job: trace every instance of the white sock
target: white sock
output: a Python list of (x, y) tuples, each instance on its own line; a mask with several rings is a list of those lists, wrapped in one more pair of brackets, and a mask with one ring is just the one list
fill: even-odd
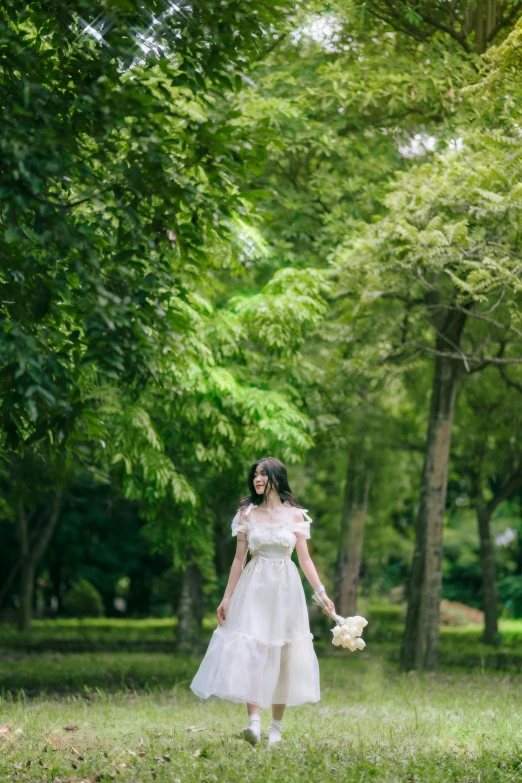
[(242, 730), (241, 734), (248, 742), (252, 744), (256, 744), (260, 741), (261, 737), (261, 733), (260, 714), (253, 714), (249, 716), (249, 726)]
[(282, 720), (277, 720), (272, 718), (269, 728), (268, 736), (269, 744), (272, 744), (280, 741), (281, 739)]

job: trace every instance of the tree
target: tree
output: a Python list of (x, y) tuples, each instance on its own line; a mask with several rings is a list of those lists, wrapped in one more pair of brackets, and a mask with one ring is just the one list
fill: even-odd
[[(263, 150), (250, 132), (247, 136), (230, 101), (221, 100), (223, 94), (242, 87), (240, 74), (274, 44), (273, 22), (285, 20), (286, 6), (273, 3), (251, 9), (249, 4), (206, 4), (188, 9), (151, 3), (151, 25), (133, 37), (129, 32), (140, 28), (143, 8), (135, 3), (118, 4), (91, 25), (84, 23), (92, 8), (85, 1), (21, 4), (12, 0), (0, 11), (1, 112), (0, 146), (2, 150), (0, 236), (2, 297), (0, 350), (1, 430), (7, 456), (15, 467), (44, 453), (51, 466), (69, 459), (91, 462), (93, 442), (102, 450), (125, 418), (133, 421), (148, 449), (140, 454), (129, 444), (130, 457), (112, 452), (115, 464), (126, 459), (136, 475), (122, 479), (127, 495), (143, 495), (146, 515), (168, 496), (187, 510), (196, 504), (196, 494), (183, 472), (164, 454), (163, 445), (136, 400), (165, 371), (164, 356), (184, 380), (186, 389), (204, 381), (192, 375), (195, 354), (212, 356), (201, 330), (202, 313), (199, 278), (222, 267), (217, 251), (233, 241), (240, 215), (246, 216), (249, 207), (236, 182), (247, 158), (253, 166)], [(23, 627), (29, 620), (34, 570), (56, 524), (56, 512), (32, 557), (24, 510), (17, 514), (22, 559)], [(215, 371), (212, 380), (215, 388), (236, 381)], [(114, 402), (123, 387), (125, 399)], [(280, 397), (279, 411), (288, 404)]]
[[(415, 135), (446, 137), (461, 106), (457, 98), (457, 89), (477, 72), (471, 58), (464, 58), (456, 45), (442, 46), (435, 40), (416, 47), (408, 36), (393, 31), (390, 26), (359, 11), (357, 4), (345, 3), (305, 12), (298, 22), (296, 34), (284, 42), (257, 70), (255, 85), (239, 97), (244, 112), (255, 123), (267, 116), (281, 138), (270, 142), (267, 164), (251, 184), (267, 195), (261, 203), (267, 223), (264, 233), (271, 246), (273, 265), (297, 264), (327, 267), (333, 252), (362, 220), (372, 221), (383, 211), (382, 196), (387, 182), (395, 172), (417, 164), (407, 150)], [(342, 297), (355, 298), (359, 292), (330, 286), (330, 313), (319, 335), (310, 336), (304, 351), (308, 374), (323, 394), (311, 416), (337, 419), (328, 431), (330, 439), (346, 433), (345, 414), (338, 415), (338, 408), (355, 409), (362, 426), (352, 429), (362, 431), (371, 404), (359, 406), (350, 375), (357, 371), (362, 377), (361, 362), (369, 371), (361, 385), (369, 390), (372, 382), (379, 378), (368, 396), (374, 400), (377, 389), (387, 385), (384, 366), (378, 369), (371, 360), (370, 337), (362, 317), (351, 317), (351, 301), (344, 305)], [(354, 440), (348, 439), (342, 461), (348, 464), (343, 518), (343, 529), (337, 567), (338, 598), (358, 576), (362, 535), (362, 524), (367, 490), (364, 469), (356, 470), (360, 455)], [(360, 477), (361, 487), (354, 487), (352, 471)], [(354, 553), (354, 561), (348, 565), (348, 549)]]
[(476, 131), (465, 136), (461, 150), (450, 149), (412, 171), (398, 176), (385, 201), (389, 214), (340, 251), (338, 266), (345, 290), (356, 291), (365, 305), (366, 317), (379, 326), (383, 362), (411, 362), (426, 354), (434, 357), (430, 415), (422, 476), (415, 548), (408, 593), (408, 611), (402, 657), (404, 668), (432, 668), (437, 660), (439, 603), (441, 584), (442, 534), (450, 443), (456, 393), (462, 372), (475, 372), (490, 364), (503, 367), (519, 361), (518, 299), (520, 294), (519, 255), (518, 171), (506, 177), (508, 151), (517, 141), (506, 132), (500, 145), (498, 133)]
[[(512, 498), (522, 486), (522, 453), (520, 447), (520, 402), (516, 379), (506, 375), (505, 368), (496, 366), (478, 375), (470, 376), (463, 385), (457, 412), (457, 439), (452, 460), (461, 479), (465, 481), (470, 504), (476, 513), (480, 546), (480, 558), (482, 578), (482, 599), (485, 618), (484, 641), (490, 644), (498, 643), (498, 610), (496, 557), (491, 525), (492, 517), (503, 502)], [(499, 383), (499, 371), (515, 388), (510, 389), (503, 381)]]

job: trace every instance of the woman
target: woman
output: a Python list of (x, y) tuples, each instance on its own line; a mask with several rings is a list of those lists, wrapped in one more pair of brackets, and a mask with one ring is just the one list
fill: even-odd
[[(244, 739), (255, 745), (261, 738), (260, 709), (272, 706), (272, 718), (268, 735), (269, 745), (281, 741), (282, 720), (285, 707), (319, 701), (320, 694), (318, 661), (313, 647), (304, 592), (297, 569), (290, 556), (296, 547), (300, 566), (313, 589), (321, 594), (329, 609), (336, 611), (327, 595), (308, 552), (306, 539), (310, 538), (310, 519), (305, 508), (301, 508), (291, 492), (285, 466), (276, 458), (264, 458), (251, 465), (247, 481), (250, 494), (242, 500), (232, 523), (232, 534), (237, 536), (237, 548), (224, 596), (217, 610), (218, 624), (204, 658), (190, 686), (196, 695), (206, 699), (212, 695), (235, 702), (246, 703), (250, 724), (241, 732)], [(249, 549), (252, 559), (244, 569), (244, 562)]]

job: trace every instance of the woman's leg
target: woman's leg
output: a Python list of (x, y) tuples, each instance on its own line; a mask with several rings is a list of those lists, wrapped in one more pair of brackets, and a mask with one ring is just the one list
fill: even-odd
[(291, 646), (287, 644), (282, 646), (280, 654), (280, 665), (278, 681), (273, 697), (276, 701), (272, 703), (272, 720), (269, 727), (268, 738), (269, 744), (278, 743), (281, 739), (282, 720), (288, 698), (290, 679), (290, 656)]
[(274, 720), (282, 720), (286, 704), (273, 704), (272, 707), (272, 716)]
[(254, 704), (247, 703), (247, 710), (249, 717), (255, 715), (260, 715), (260, 708), (258, 705)]
[(260, 741), (261, 737), (260, 710), (259, 705), (247, 703), (247, 709), (249, 717), (249, 726), (242, 730), (241, 734), (243, 738), (252, 744), (256, 744)]
[(272, 704), (272, 719), (270, 723), (268, 734), (268, 740), (270, 746), (281, 741), (282, 721), (283, 715), (286, 705), (287, 704)]

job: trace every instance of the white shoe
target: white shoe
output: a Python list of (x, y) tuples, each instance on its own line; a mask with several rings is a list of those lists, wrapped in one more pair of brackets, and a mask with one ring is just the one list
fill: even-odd
[(259, 722), (254, 721), (247, 727), (240, 731), (240, 736), (248, 742), (253, 745), (257, 744), (261, 739), (261, 727)]
[(271, 726), (268, 733), (268, 744), (271, 745), (279, 743), (282, 739), (282, 735), (280, 730), (276, 728)]

